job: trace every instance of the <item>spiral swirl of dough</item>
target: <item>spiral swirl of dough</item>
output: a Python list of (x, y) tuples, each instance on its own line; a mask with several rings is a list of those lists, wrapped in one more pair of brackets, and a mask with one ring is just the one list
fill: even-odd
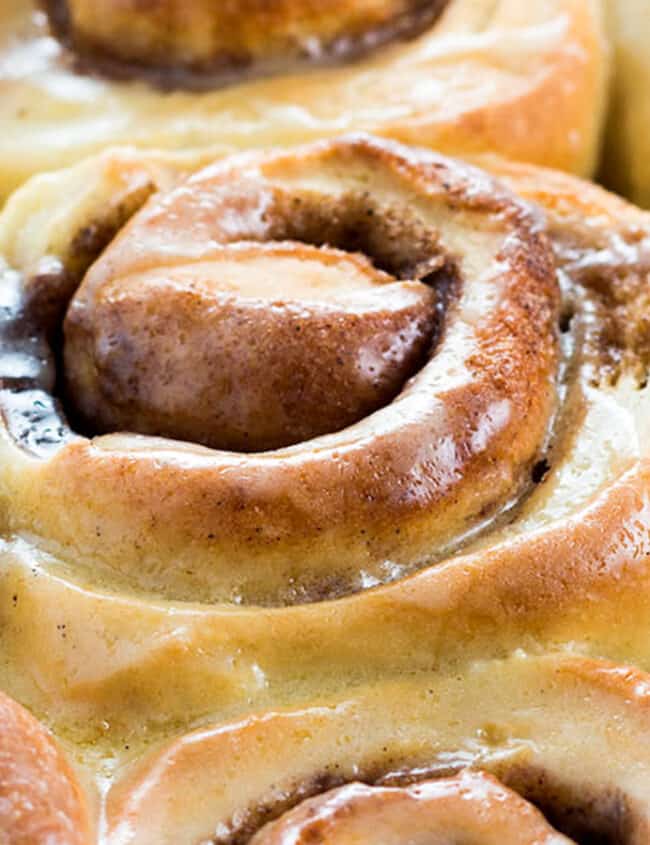
[[(526, 487), (533, 463), (541, 457), (557, 405), (559, 296), (551, 251), (528, 211), (481, 174), (433, 155), (365, 138), (350, 138), (285, 153), (247, 156), (200, 172), (171, 192), (151, 199), (93, 264), (66, 310), (64, 357), (66, 386), (72, 412), (94, 433), (119, 432), (91, 440), (66, 435), (38, 461), (25, 458), (11, 489), (13, 530), (46, 533), (49, 541), (92, 559), (103, 560), (147, 589), (161, 589), (176, 597), (268, 603), (287, 602), (291, 588), (322, 595), (330, 581), (346, 592), (361, 587), (361, 572), (380, 580), (387, 563), (411, 569), (494, 514)], [(197, 441), (212, 447), (254, 450), (249, 454), (121, 433), (130, 431)], [(6, 397), (23, 406), (32, 386)]]
[(644, 673), (602, 661), (563, 656), (519, 657), (470, 666), (461, 676), (452, 672), (419, 682), (384, 683), (298, 708), (263, 712), (239, 721), (210, 726), (178, 738), (150, 754), (118, 780), (108, 800), (109, 843), (148, 845), (195, 841), (224, 845), (234, 843), (389, 842), (561, 843), (595, 841), (642, 845), (650, 830), (650, 805), (646, 787), (650, 764), (647, 748), (650, 678)]
[[(486, 158), (481, 169), (376, 139), (357, 136), (282, 153), (254, 154), (211, 165), (142, 152), (112, 151), (64, 171), (36, 178), (10, 200), (0, 218), (2, 256), (0, 486), (0, 683), (70, 742), (98, 785), (94, 803), (101, 844), (193, 841), (244, 842), (305, 799), (358, 781), (373, 789), (402, 789), (442, 778), (476, 777), (527, 824), (538, 806), (559, 837), (640, 843), (647, 840), (647, 692), (650, 555), (649, 365), (650, 225), (647, 215), (595, 187), (558, 173)], [(349, 477), (333, 458), (319, 467), (329, 495), (350, 507), (342, 515), (293, 486), (257, 485), (260, 465), (303, 481), (332, 443), (351, 434), (365, 458), (383, 437), (400, 447), (381, 453), (385, 475), (360, 461)], [(277, 558), (266, 554), (254, 507), (233, 508), (233, 529), (200, 519), (229, 503), (213, 491), (238, 479), (242, 502), (267, 503), (264, 528), (291, 506), (323, 521), (324, 531), (308, 534), (314, 523), (296, 524)], [(462, 474), (431, 475), (449, 494), (417, 497), (427, 474), (416, 472), (390, 512), (346, 485), (350, 478), (388, 487), (405, 463), (426, 469), (428, 450), (464, 462)], [(351, 368), (379, 338), (397, 353), (381, 361), (379, 399), (369, 370)], [(270, 411), (286, 399), (299, 363), (304, 369), (305, 418)], [(221, 439), (234, 434), (288, 443), (270, 451), (227, 452)], [(239, 401), (201, 363), (216, 356), (238, 373)], [(473, 415), (487, 401), (510, 403), (512, 414), (492, 414), (482, 429)], [(318, 366), (341, 340), (350, 357), (330, 373)], [(376, 509), (378, 518), (350, 541), (338, 531)], [(258, 550), (254, 579), (241, 577), (249, 549)], [(261, 418), (248, 410), (259, 391), (270, 412)], [(141, 427), (147, 433), (92, 433), (102, 427)], [(410, 519), (439, 514), (419, 535)], [(286, 347), (289, 375), (271, 349)], [(210, 316), (224, 329), (211, 347)], [(469, 429), (445, 429), (454, 418), (469, 421)], [(326, 558), (324, 533), (339, 537)], [(431, 545), (411, 559), (415, 539)], [(370, 554), (391, 542), (391, 556)], [(375, 419), (391, 422), (378, 437)], [(123, 363), (112, 372), (110, 349)]]
[(569, 840), (555, 832), (531, 806), (486, 775), (464, 771), (456, 777), (431, 781), (400, 789), (353, 784), (309, 800), (258, 832), (251, 840), (251, 845), (279, 845), (317, 841), (325, 843), (346, 841), (396, 843), (406, 840), (413, 843), (464, 839), (495, 844), (516, 843), (520, 845), (566, 845)]

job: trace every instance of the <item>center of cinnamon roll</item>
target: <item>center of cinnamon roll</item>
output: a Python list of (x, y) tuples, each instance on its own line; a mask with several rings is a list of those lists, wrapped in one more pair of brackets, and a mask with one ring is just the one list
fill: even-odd
[(390, 401), (419, 366), (430, 347), (436, 319), (436, 292), (418, 281), (400, 281), (373, 266), (366, 256), (287, 240), (273, 243), (240, 242), (207, 248), (199, 260), (135, 268), (112, 276), (110, 248), (104, 263), (108, 275), (91, 272), (74, 297), (65, 320), (65, 369), (67, 390), (85, 427), (95, 432), (127, 430), (192, 441), (211, 447), (239, 451), (261, 451), (285, 446), (346, 427)]
[[(527, 491), (533, 469), (543, 458), (559, 400), (560, 351), (557, 333), (560, 299), (554, 257), (534, 215), (485, 174), (441, 157), (359, 135), (285, 152), (245, 154), (205, 168), (169, 190), (153, 194), (89, 268), (76, 294), (77, 277), (58, 274), (53, 282), (17, 279), (29, 324), (15, 308), (8, 315), (8, 340), (33, 329), (46, 354), (59, 341), (59, 315), (67, 306), (62, 357), (54, 385), (84, 434), (113, 429), (105, 438), (74, 435), (60, 415), (61, 433), (35, 470), (53, 479), (38, 504), (53, 527), (48, 533), (72, 544), (90, 561), (98, 544), (111, 550), (110, 567), (170, 596), (269, 604), (337, 594), (383, 582), (425, 564), (496, 517)], [(24, 450), (42, 454), (43, 424), (24, 410), (35, 388), (56, 411), (52, 382), (39, 359), (36, 376), (8, 380), (6, 413)], [(83, 515), (73, 523), (66, 502), (82, 503)], [(196, 441), (252, 451), (220, 451), (196, 445)], [(303, 437), (312, 438), (276, 451), (258, 451)], [(38, 290), (52, 321), (39, 319)], [(344, 426), (314, 440), (312, 435), (333, 425)], [(168, 435), (161, 439), (133, 436), (133, 431)]]
[(216, 3), (206, 0), (122, 0), (117, 4), (111, 0), (45, 0), (54, 30), (73, 48), (74, 52), (99, 68), (123, 74), (127, 72), (154, 73), (166, 84), (199, 83), (201, 75), (213, 82), (230, 75), (252, 70), (263, 73), (286, 69), (299, 60), (320, 61), (354, 57), (388, 41), (417, 34), (437, 18), (445, 4), (445, 0), (327, 0), (246, 0)]

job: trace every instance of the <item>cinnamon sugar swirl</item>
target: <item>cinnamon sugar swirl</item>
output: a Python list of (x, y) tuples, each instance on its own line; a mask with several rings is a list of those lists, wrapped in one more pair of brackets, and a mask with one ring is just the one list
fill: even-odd
[(415, 841), (431, 825), (449, 837), (463, 802), (463, 828), (489, 839), (499, 832), (551, 842), (645, 842), (648, 835), (647, 685), (650, 558), (650, 220), (646, 213), (572, 176), (488, 157), (472, 165), (361, 134), (281, 152), (250, 153), (210, 164), (168, 154), (112, 150), (65, 171), (37, 177), (13, 196), (0, 216), (2, 257), (0, 520), (0, 683), (44, 720), (74, 755), (101, 844), (280, 841), (288, 835), (344, 837), (375, 828), (398, 839), (406, 816)]

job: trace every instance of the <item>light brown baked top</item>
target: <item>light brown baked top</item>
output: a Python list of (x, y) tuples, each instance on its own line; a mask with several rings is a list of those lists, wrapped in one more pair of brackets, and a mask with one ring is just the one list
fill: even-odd
[[(178, 598), (272, 604), (291, 601), (291, 594), (319, 597), (360, 589), (365, 576), (384, 581), (387, 567), (416, 568), (490, 518), (528, 488), (533, 465), (543, 457), (557, 407), (559, 294), (550, 245), (536, 233), (536, 218), (483, 174), (437, 156), (363, 138), (350, 138), (287, 153), (253, 155), (202, 170), (170, 193), (152, 198), (92, 265), (66, 311), (62, 372), (70, 413), (92, 434), (113, 432), (102, 438), (64, 437), (12, 492), (12, 530), (32, 532), (36, 523), (51, 542), (74, 548), (76, 557), (102, 560), (146, 589), (161, 589)], [(55, 285), (27, 282), (27, 311), (38, 321), (39, 297)], [(381, 388), (382, 366), (399, 366), (385, 396), (365, 397)], [(324, 289), (323, 261), (337, 286), (335, 294)], [(366, 288), (345, 272), (353, 260)], [(268, 265), (251, 261), (263, 245)], [(140, 438), (141, 433), (196, 443)], [(315, 271), (321, 275), (309, 288), (304, 278)], [(349, 350), (338, 340), (341, 332), (355, 345)]]
[[(565, 175), (491, 159), (482, 162), (494, 174), (429, 153), (360, 135), (282, 153), (252, 154), (186, 171), (171, 155), (113, 151), (56, 174), (36, 178), (9, 202), (0, 219), (3, 265), (0, 609), (0, 684), (50, 724), (76, 768), (94, 826), (91, 843), (244, 842), (303, 799), (352, 782), (398, 789), (450, 777), (453, 801), (463, 794), (465, 776), (483, 792), (475, 813), (492, 815), (489, 795), (499, 795), (516, 831), (553, 829), (579, 842), (588, 834), (636, 844), (647, 840), (647, 693), (650, 536), (648, 216), (600, 190)], [(309, 424), (328, 423), (342, 396), (362, 419), (302, 441), (288, 413), (281, 424), (298, 442), (267, 451), (232, 451), (175, 439), (159, 404), (176, 402), (203, 437), (231, 436), (206, 410), (248, 432), (247, 401), (293, 408), (293, 378), (305, 362), (304, 387), (324, 396), (306, 403)], [(380, 370), (395, 380), (378, 408), (362, 409), (370, 371), (353, 365), (374, 349), (378, 318), (387, 343), (416, 358), (413, 371)], [(350, 319), (359, 329), (343, 332), (349, 355), (341, 374), (317, 369)], [(244, 368), (234, 394), (215, 382), (204, 365), (221, 354), (219, 370)], [(92, 426), (128, 425), (149, 431), (93, 434)], [(229, 342), (209, 346), (213, 318)], [(111, 371), (112, 352), (134, 368), (123, 382), (125, 364)], [(297, 312), (304, 338), (287, 339)], [(253, 436), (278, 425), (271, 412)], [(250, 355), (249, 345), (264, 340), (264, 355)]]
[[(39, 0), (5, 0), (0, 21), (0, 197), (4, 197), (31, 174), (75, 163), (111, 144), (188, 151), (188, 162), (199, 149), (207, 152), (208, 158), (252, 148), (290, 146), (361, 129), (457, 155), (495, 151), (517, 160), (530, 161), (589, 175), (596, 165), (604, 107), (608, 59), (598, 0), (533, 0), (523, 5), (512, 0), (363, 0), (354, 4), (275, 1), (273, 3), (171, 2), (75, 2), (69, 4), (80, 30), (112, 52), (138, 53), (141, 41), (146, 61), (160, 61), (160, 45), (151, 57), (152, 43), (163, 45), (163, 59), (183, 82), (182, 61), (200, 60), (218, 49), (224, 37), (262, 55), (282, 49), (284, 68), (257, 62), (216, 75), (194, 74), (194, 79), (211, 90), (161, 90), (144, 80), (115, 78), (79, 64), (79, 51), (65, 46), (53, 34)], [(358, 55), (366, 36), (338, 44), (344, 56), (310, 64), (292, 60), (293, 46), (279, 47), (287, 19), (295, 25), (294, 38), (301, 32), (357, 31), (357, 12), (373, 7), (372, 20), (387, 19), (386, 38), (371, 39), (363, 56)], [(406, 10), (424, 6), (424, 16), (410, 33), (413, 38), (390, 38), (396, 15), (405, 24), (412, 18)], [(280, 10), (267, 20), (265, 9)], [(173, 27), (165, 25), (177, 11)], [(209, 21), (226, 23), (224, 30)], [(234, 34), (233, 8), (238, 16)]]
[(156, 0), (145, 3), (133, 0), (89, 2), (85, 0), (50, 0), (45, 3), (56, 32), (91, 66), (102, 67), (116, 74), (151, 74), (161, 83), (212, 87), (248, 72), (260, 73), (294, 69), (297, 61), (340, 61), (375, 49), (383, 43), (418, 34), (433, 22), (444, 8), (445, 0), (332, 0), (325, 4), (312, 0), (251, 0), (215, 3), (204, 0)]
[(413, 842), (542, 843), (555, 845), (594, 841), (642, 845), (650, 832), (650, 806), (647, 795), (649, 710), (648, 675), (621, 665), (571, 656), (519, 656), (467, 666), (462, 674), (441, 672), (423, 682), (386, 682), (302, 707), (258, 713), (245, 719), (196, 730), (152, 752), (108, 794), (108, 842), (164, 845), (175, 842), (238, 843), (391, 843)]

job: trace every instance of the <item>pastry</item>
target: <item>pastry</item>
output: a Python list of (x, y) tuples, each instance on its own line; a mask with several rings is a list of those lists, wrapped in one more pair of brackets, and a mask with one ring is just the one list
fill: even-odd
[(256, 714), (240, 721), (192, 732), (155, 751), (125, 775), (108, 796), (108, 843), (165, 845), (181, 841), (261, 845), (318, 842), (461, 842), (567, 845), (571, 841), (598, 841), (642, 845), (650, 834), (650, 806), (646, 789), (650, 771), (647, 742), (650, 725), (649, 675), (605, 662), (565, 656), (515, 657), (472, 666), (460, 677), (444, 674), (426, 682), (394, 682), (292, 710)]
[(613, 74), (605, 145), (602, 164), (602, 175), (608, 185), (645, 207), (650, 206), (650, 166), (648, 162), (649, 147), (647, 140), (650, 123), (650, 106), (647, 95), (650, 84), (650, 60), (648, 49), (650, 34), (650, 18), (645, 0), (606, 0), (607, 24), (614, 51)]
[(358, 54), (372, 45), (423, 29), (438, 16), (444, 4), (441, 0), (336, 0), (324, 6), (311, 0), (276, 0), (272, 3), (249, 0), (237, 3), (227, 2), (216, 5), (208, 0), (194, 0), (190, 5), (173, 0), (157, 0), (144, 6), (136, 0), (124, 0), (119, 5), (103, 0), (46, 0), (55, 31), (88, 61), (104, 63), (110, 68), (130, 66), (134, 73), (144, 70), (159, 74), (163, 81), (185, 74), (200, 85), (200, 74), (216, 77), (229, 69), (273, 70), (273, 63), (332, 57)]
[(4, 843), (47, 843), (51, 845), (87, 845), (90, 841), (89, 813), (81, 786), (61, 751), (46, 730), (24, 708), (4, 694), (0, 693), (0, 831)]
[[(332, 806), (417, 806), (447, 825), (438, 791), (448, 789), (451, 802), (480, 790), (486, 799), (467, 809), (467, 826), (499, 804), (491, 835), (511, 815), (525, 836), (641, 842), (647, 837), (646, 760), (650, 525), (649, 396), (650, 338), (649, 217), (631, 205), (571, 176), (489, 156), (472, 165), (368, 135), (354, 135), (283, 151), (250, 152), (216, 163), (163, 153), (110, 150), (61, 172), (36, 176), (9, 199), (0, 217), (3, 293), (1, 364), (0, 516), (2, 520), (0, 685), (54, 729), (76, 756), (102, 843), (273, 841)], [(319, 798), (354, 781), (366, 784)], [(263, 822), (294, 812), (264, 831)]]
[(0, 28), (0, 199), (33, 173), (68, 165), (113, 143), (189, 151), (209, 147), (213, 156), (249, 148), (288, 145), (362, 129), (460, 154), (491, 151), (588, 175), (596, 164), (605, 99), (607, 53), (597, 0), (534, 0), (524, 5), (514, 0), (364, 0), (323, 4), (310, 0), (287, 0), (211, 3), (206, 0), (121, 1), (49, 0), (42, 9), (36, 0), (5, 0)]
[[(380, 583), (385, 560), (411, 568), (487, 519), (528, 486), (532, 465), (542, 457), (557, 408), (559, 294), (550, 247), (536, 234), (534, 217), (478, 174), (363, 138), (274, 154), (248, 154), (198, 172), (174, 190), (151, 198), (109, 244), (72, 296), (65, 266), (17, 282), (22, 304), (8, 332), (26, 331), (33, 351), (17, 374), (13, 347), (6, 362), (19, 389), (5, 394), (5, 413), (14, 442), (4, 461), (17, 469), (7, 488), (13, 530), (42, 534), (75, 557), (102, 558), (110, 547), (110, 568), (134, 576), (143, 589), (165, 588), (179, 597), (278, 604), (287, 600), (287, 588), (321, 593), (329, 580), (347, 590), (359, 588), (360, 572)], [(42, 301), (53, 316), (65, 312), (59, 381), (70, 413), (82, 431), (108, 434), (101, 440), (76, 437), (51, 403), (52, 365)], [(35, 421), (34, 402), (51, 413)], [(41, 460), (26, 459), (25, 445)]]

